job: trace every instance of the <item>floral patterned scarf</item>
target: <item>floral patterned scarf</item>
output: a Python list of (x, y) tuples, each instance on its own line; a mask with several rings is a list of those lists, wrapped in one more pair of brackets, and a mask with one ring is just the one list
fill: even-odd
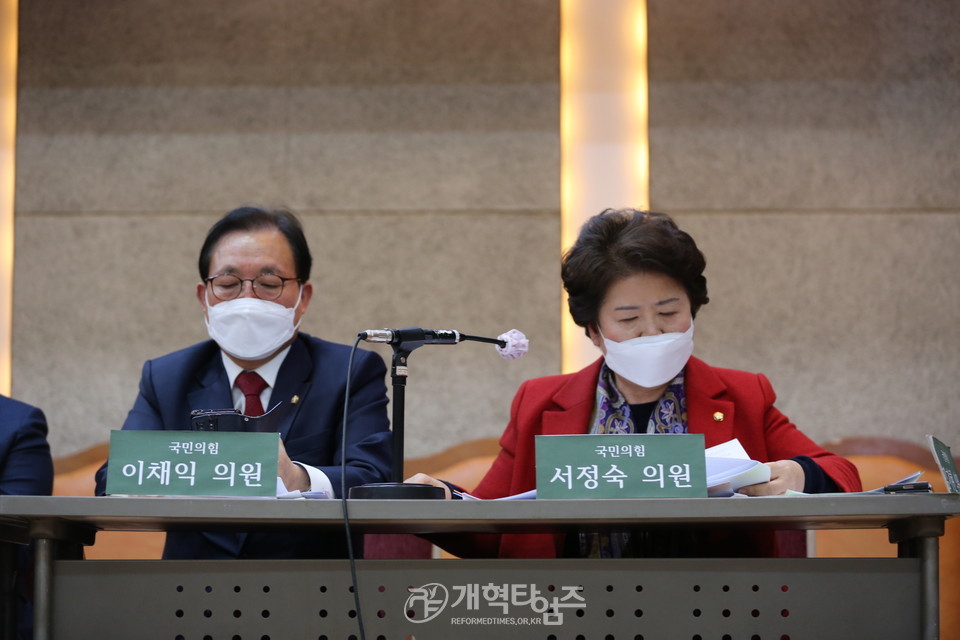
[(631, 418), (629, 404), (616, 386), (613, 372), (603, 363), (598, 381), (596, 395), (589, 434), (605, 434), (658, 433), (681, 434), (687, 432), (687, 410), (685, 394), (684, 375), (683, 370), (672, 380), (651, 414), (650, 420), (644, 429), (637, 429)]
[[(638, 433), (661, 434), (681, 434), (687, 432), (687, 411), (683, 370), (672, 380), (652, 411), (649, 421), (642, 430), (638, 430), (631, 417), (630, 406), (616, 385), (613, 371), (604, 363), (601, 367), (589, 434), (627, 434)], [(598, 558), (623, 557), (627, 548), (631, 546), (631, 535), (625, 532), (610, 531), (595, 533), (580, 533), (579, 539), (580, 556)]]

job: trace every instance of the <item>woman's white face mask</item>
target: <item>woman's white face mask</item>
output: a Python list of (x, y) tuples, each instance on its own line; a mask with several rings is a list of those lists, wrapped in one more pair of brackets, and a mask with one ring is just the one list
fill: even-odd
[(684, 333), (668, 333), (656, 335), (636, 337), (622, 342), (615, 342), (604, 337), (602, 331), (598, 330), (606, 348), (605, 358), (606, 364), (617, 374), (643, 388), (653, 388), (666, 384), (681, 372), (692, 354), (694, 326), (692, 320), (690, 326)]
[(277, 351), (293, 337), (300, 323), (294, 324), (296, 310), (300, 303), (302, 292), (302, 286), (296, 303), (291, 309), (275, 302), (263, 300), (255, 297), (241, 297), (210, 306), (208, 294), (205, 321), (209, 335), (226, 353), (240, 360), (258, 360), (266, 358)]

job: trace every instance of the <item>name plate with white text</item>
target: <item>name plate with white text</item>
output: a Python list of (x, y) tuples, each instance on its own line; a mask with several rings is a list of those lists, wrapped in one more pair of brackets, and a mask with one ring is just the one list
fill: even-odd
[(703, 434), (681, 434), (659, 435), (644, 434), (606, 435), (561, 435), (535, 436), (537, 499), (578, 498), (699, 497), (707, 497), (704, 439)]
[(160, 431), (114, 430), (111, 434), (108, 473), (106, 490), (107, 494), (140, 495), (188, 495), (256, 497), (276, 497), (279, 433), (265, 433), (216, 431)]

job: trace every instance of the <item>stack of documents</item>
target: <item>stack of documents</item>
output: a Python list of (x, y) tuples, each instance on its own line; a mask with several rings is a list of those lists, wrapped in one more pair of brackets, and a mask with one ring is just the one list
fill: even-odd
[(713, 497), (725, 497), (732, 496), (742, 487), (769, 481), (771, 476), (770, 468), (761, 462), (751, 459), (736, 438), (725, 443), (706, 449), (706, 465), (708, 496)]

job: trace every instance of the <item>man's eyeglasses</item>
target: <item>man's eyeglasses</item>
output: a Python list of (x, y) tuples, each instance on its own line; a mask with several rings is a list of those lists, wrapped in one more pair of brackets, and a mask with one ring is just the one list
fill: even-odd
[(242, 278), (229, 274), (220, 274), (208, 277), (205, 281), (216, 298), (222, 301), (233, 300), (240, 296), (243, 288), (243, 282), (251, 281), (254, 295), (263, 300), (272, 301), (277, 299), (282, 295), (285, 283), (289, 281), (295, 281), (300, 282), (299, 278), (286, 278), (273, 274), (265, 274), (252, 278)]

